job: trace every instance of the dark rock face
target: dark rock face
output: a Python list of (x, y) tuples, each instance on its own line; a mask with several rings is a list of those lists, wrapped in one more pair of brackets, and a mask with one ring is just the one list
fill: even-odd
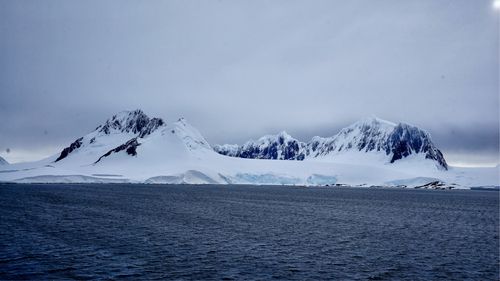
[(73, 151), (81, 146), (82, 144), (83, 137), (78, 139), (67, 147), (63, 149), (60, 155), (55, 161), (56, 162), (57, 162), (65, 158)]
[(164, 122), (162, 119), (158, 118), (152, 118), (146, 125), (139, 130), (139, 137), (142, 138), (152, 133), (153, 132), (158, 128), (166, 124)]
[(136, 150), (140, 143), (138, 143), (137, 138), (133, 138), (125, 143), (109, 151), (100, 157), (99, 158), (94, 164), (98, 163), (101, 159), (109, 156), (113, 153), (117, 153), (121, 151), (125, 150), (128, 155), (134, 156), (138, 155)]
[(155, 118), (151, 119), (145, 114), (140, 110), (134, 110), (136, 111), (126, 112), (123, 114), (114, 115), (111, 119), (108, 119), (104, 125), (97, 127), (97, 130), (106, 134), (108, 134), (113, 130), (130, 133), (138, 134), (143, 137), (149, 134), (155, 130), (159, 127), (165, 124), (163, 120), (159, 118)]
[(444, 169), (448, 169), (448, 166), (441, 151), (435, 147), (431, 141), (430, 136), (425, 132), (416, 127), (405, 124), (398, 124), (389, 137), (386, 148), (386, 154), (392, 154), (391, 163), (393, 163), (398, 160), (409, 156), (412, 154), (424, 153), (426, 159), (436, 160)]
[(384, 133), (376, 127), (367, 125), (366, 124), (361, 127), (361, 134), (360, 139), (356, 146), (359, 151), (363, 151), (367, 152), (372, 151), (384, 151), (384, 142), (378, 141), (384, 137)]

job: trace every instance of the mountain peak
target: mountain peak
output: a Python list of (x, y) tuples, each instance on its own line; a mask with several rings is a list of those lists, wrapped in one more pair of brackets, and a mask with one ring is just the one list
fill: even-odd
[(440, 166), (446, 170), (448, 166), (441, 151), (433, 144), (429, 133), (415, 126), (404, 123), (399, 123), (394, 129), (387, 141), (389, 147), (392, 153), (391, 163), (398, 160), (413, 154), (417, 154), (421, 153), (424, 154), (426, 159), (430, 159), (436, 161)]
[(356, 122), (350, 126), (348, 127), (359, 126), (368, 126), (387, 127), (394, 127), (398, 124), (376, 117), (378, 116), (373, 115), (372, 116), (362, 119)]
[(280, 137), (286, 138), (284, 139), (292, 138), (291, 135), (290, 135), (284, 130), (280, 132), (279, 132), (277, 136)]
[(303, 160), (305, 157), (305, 144), (297, 140), (291, 136), (285, 131), (282, 131), (275, 135), (266, 135), (258, 139), (257, 141), (251, 140), (241, 146), (235, 145), (216, 145), (212, 148), (219, 153), (228, 156), (244, 158), (270, 159), (279, 160)]
[(175, 129), (171, 131), (179, 136), (190, 150), (205, 149), (213, 150), (212, 148), (205, 139), (199, 131), (189, 123), (187, 121), (185, 118), (181, 117), (174, 124)]
[(96, 128), (98, 131), (105, 134), (109, 134), (113, 132), (118, 132), (138, 134), (141, 137), (150, 133), (155, 130), (159, 127), (164, 125), (165, 123), (162, 119), (158, 118), (154, 118), (150, 119), (141, 109), (137, 109), (132, 111), (122, 111), (114, 115), (110, 118), (102, 125)]
[(359, 121), (350, 126), (343, 129), (329, 141), (324, 144), (314, 151), (313, 155), (318, 156), (332, 155), (332, 158), (336, 154), (348, 151), (371, 152), (383, 153), (389, 157), (389, 163), (393, 163), (411, 155), (422, 154), (428, 159), (436, 161), (438, 168), (448, 169), (448, 167), (443, 155), (434, 145), (428, 133), (415, 126), (404, 123), (398, 123), (398, 124), (375, 117), (371, 117)]

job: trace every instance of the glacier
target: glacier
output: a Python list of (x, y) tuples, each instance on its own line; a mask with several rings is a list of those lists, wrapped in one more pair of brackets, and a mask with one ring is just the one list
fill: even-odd
[[(0, 182), (35, 183), (136, 183), (159, 184), (238, 184), (328, 186), (332, 185), (406, 187), (429, 187), (431, 183), (439, 182), (438, 188), (466, 188), (478, 186), (498, 186), (499, 167), (487, 168), (463, 168), (448, 166), (442, 154), (434, 145), (426, 132), (408, 124), (396, 124), (376, 118), (363, 120), (347, 127), (334, 136), (327, 138), (315, 137), (308, 143), (302, 143), (284, 132), (274, 136), (266, 136), (255, 142), (249, 142), (242, 146), (235, 145), (211, 146), (199, 131), (182, 118), (170, 124), (159, 118), (150, 118), (140, 110), (120, 112), (114, 115), (93, 131), (75, 140), (60, 152), (40, 161), (0, 165)], [(247, 150), (246, 158), (239, 154), (243, 149)]]

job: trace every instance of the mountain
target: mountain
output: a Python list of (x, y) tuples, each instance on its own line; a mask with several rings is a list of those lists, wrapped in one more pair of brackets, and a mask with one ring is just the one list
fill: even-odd
[(435, 162), (438, 168), (447, 170), (448, 166), (441, 151), (434, 145), (428, 133), (416, 127), (403, 123), (397, 124), (374, 117), (359, 121), (343, 129), (337, 134), (332, 137), (314, 137), (307, 143), (301, 142), (283, 132), (275, 136), (271, 135), (265, 136), (256, 141), (250, 141), (241, 146), (235, 145), (218, 145), (213, 147), (217, 152), (224, 155), (235, 157), (259, 159), (294, 160), (316, 159), (327, 159), (333, 161), (339, 160), (353, 162), (360, 161), (359, 157), (363, 158), (363, 153), (379, 155), (382, 162), (393, 163), (411, 156), (419, 156)]
[(293, 160), (304, 160), (306, 153), (306, 145), (303, 143), (293, 138), (284, 131), (276, 135), (267, 135), (255, 141), (252, 140), (247, 142), (242, 146), (234, 145), (218, 145), (214, 146), (214, 150), (221, 154), (228, 156), (235, 157), (257, 159)]
[(432, 142), (428, 134), (418, 128), (404, 124), (395, 124), (378, 119), (369, 119), (358, 122), (342, 130), (331, 138), (314, 137), (309, 143), (302, 143), (284, 132), (274, 136), (266, 136), (255, 141), (251, 141), (242, 146), (216, 146), (217, 151), (236, 157), (230, 157), (216, 152), (197, 129), (192, 126), (183, 118), (168, 123), (159, 118), (150, 118), (140, 110), (118, 112), (87, 134), (77, 138), (60, 151), (49, 157), (38, 161), (0, 166), (0, 182), (35, 183), (138, 183), (161, 184), (199, 184), (314, 185), (387, 186), (435, 188), (458, 188), (469, 186), (498, 186), (498, 168), (469, 169), (452, 167), (449, 171), (436, 168), (436, 163), (446, 164), (442, 155)]
[[(54, 160), (53, 165), (59, 164), (64, 165), (97, 165), (116, 155), (125, 155), (131, 157), (143, 157), (141, 152), (150, 153), (155, 155), (161, 156), (163, 152), (168, 151), (177, 146), (177, 151), (171, 153), (178, 153), (183, 150), (194, 151), (201, 149), (212, 151), (211, 147), (196, 129), (191, 126), (182, 118), (168, 126), (161, 118), (150, 118), (140, 110), (133, 111), (124, 111), (114, 115), (92, 132), (84, 136), (77, 139), (59, 153), (58, 157)], [(162, 140), (169, 140), (175, 138), (162, 147)], [(158, 159), (148, 159), (156, 161)]]
[(103, 124), (99, 126), (92, 132), (84, 136), (77, 139), (61, 151), (59, 155), (54, 162), (64, 161), (68, 158), (83, 158), (92, 159), (97, 156), (98, 158), (93, 163), (99, 162), (102, 158), (118, 152), (124, 150), (130, 155), (135, 155), (135, 149), (139, 144), (136, 138), (143, 138), (149, 135), (159, 128), (166, 125), (162, 119), (156, 118), (151, 119), (140, 110), (124, 111), (112, 116)]
[(4, 158), (0, 157), (0, 165), (8, 165), (9, 164)]

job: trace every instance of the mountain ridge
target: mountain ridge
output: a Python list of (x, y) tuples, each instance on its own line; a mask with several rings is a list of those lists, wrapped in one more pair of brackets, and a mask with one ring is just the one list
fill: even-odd
[(369, 153), (386, 153), (387, 163), (393, 163), (412, 155), (423, 154), (425, 158), (436, 162), (438, 168), (448, 170), (448, 165), (442, 153), (433, 143), (429, 133), (415, 126), (404, 123), (395, 123), (375, 117), (370, 117), (359, 121), (342, 129), (332, 137), (323, 137), (315, 136), (308, 142), (301, 142), (289, 135), (284, 131), (276, 135), (267, 135), (255, 141), (251, 140), (242, 145), (213, 145), (214, 150), (223, 155), (234, 157), (258, 159), (289, 160), (301, 160), (330, 157), (334, 161), (336, 155), (349, 151), (355, 151)]
[[(204, 184), (311, 185), (389, 186), (418, 187), (437, 182), (436, 188), (461, 188), (469, 186), (488, 186), (497, 184), (498, 169), (470, 169), (453, 167), (449, 170), (436, 168), (439, 163), (432, 159), (440, 156), (440, 152), (433, 144), (429, 134), (412, 125), (391, 123), (378, 119), (362, 120), (341, 130), (331, 138), (314, 137), (308, 145), (297, 140), (284, 131), (276, 135), (267, 135), (257, 141), (247, 142), (244, 148), (249, 150), (248, 159), (226, 156), (216, 152), (199, 131), (182, 118), (168, 123), (159, 118), (150, 118), (139, 110), (122, 112), (114, 115), (91, 132), (78, 138), (56, 154), (38, 161), (3, 165), (0, 169), (0, 182), (39, 183), (144, 183), (167, 184)], [(265, 158), (293, 159), (297, 161), (273, 161)], [(225, 147), (228, 151), (240, 148), (234, 145)]]

